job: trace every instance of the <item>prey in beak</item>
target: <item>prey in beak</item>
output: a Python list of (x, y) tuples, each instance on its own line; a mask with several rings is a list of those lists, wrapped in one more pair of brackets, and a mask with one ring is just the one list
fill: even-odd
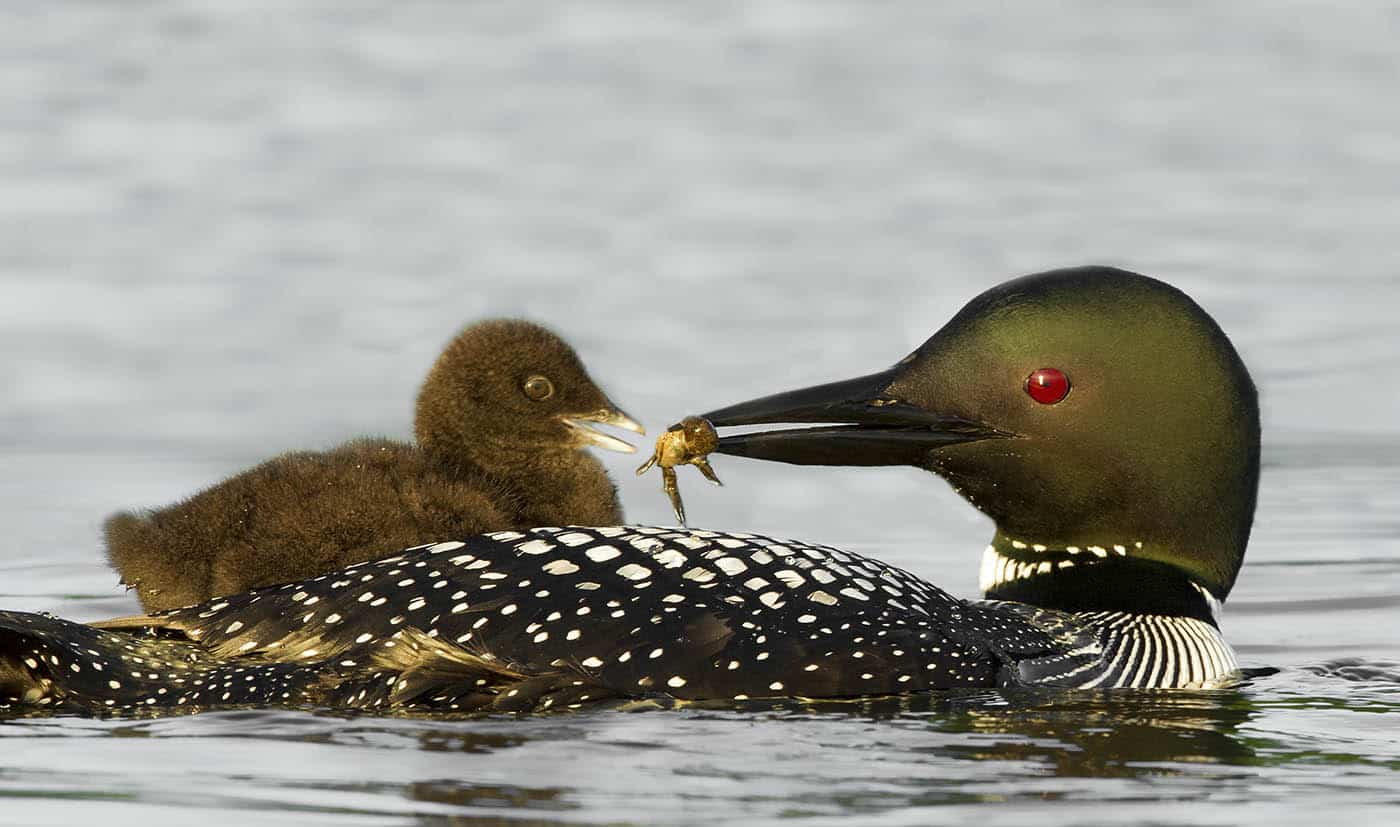
[[(685, 525), (685, 510), (677, 488), (675, 466), (693, 464), (715, 485), (720, 482), (705, 457), (713, 452), (804, 465), (887, 466), (900, 465), (925, 466), (930, 452), (943, 446), (1009, 436), (985, 425), (909, 403), (892, 391), (908, 361), (877, 374), (771, 395), (687, 418), (663, 434), (651, 459), (637, 470), (640, 475), (655, 465), (662, 467), (663, 485), (679, 521)], [(715, 428), (800, 423), (808, 426), (719, 435)]]
[(615, 406), (610, 405), (596, 411), (582, 414), (572, 414), (560, 417), (560, 421), (574, 434), (580, 445), (595, 445), (602, 448), (623, 453), (634, 453), (637, 449), (629, 443), (594, 428), (594, 423), (620, 428), (645, 436), (645, 428), (638, 422)]
[(669, 498), (678, 521), (683, 526), (687, 524), (684, 504), (679, 492), (677, 477), (675, 469), (677, 465), (694, 464), (708, 480), (719, 487), (723, 485), (706, 458), (717, 447), (717, 436), (712, 424), (700, 417), (691, 416), (672, 426), (658, 438), (653, 455), (635, 471), (639, 476), (645, 474), (653, 466), (660, 467), (663, 479), (663, 489)]

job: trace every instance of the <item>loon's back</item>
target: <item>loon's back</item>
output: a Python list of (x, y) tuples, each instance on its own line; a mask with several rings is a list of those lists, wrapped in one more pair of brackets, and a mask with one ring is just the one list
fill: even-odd
[[(754, 535), (643, 527), (569, 528), (496, 533), (427, 546), (304, 581), (235, 595), (185, 609), (87, 626), (38, 615), (0, 612), (0, 698), (9, 705), (82, 711), (199, 709), (247, 705), (288, 705), (412, 711), (547, 709), (608, 700), (659, 697), (687, 700), (781, 697), (831, 698), (1033, 683), (1069, 686), (1119, 684), (1128, 650), (1110, 618), (1089, 618), (1012, 603), (960, 601), (909, 573), (854, 553)], [(1155, 685), (1201, 685), (1229, 678), (1232, 662), (1217, 674), (1158, 674)]]

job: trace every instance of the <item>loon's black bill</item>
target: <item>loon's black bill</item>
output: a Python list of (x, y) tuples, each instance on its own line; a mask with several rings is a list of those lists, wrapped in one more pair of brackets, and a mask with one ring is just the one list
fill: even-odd
[(992, 438), (1009, 436), (977, 423), (921, 408), (891, 396), (887, 391), (901, 373), (900, 365), (879, 373), (772, 395), (722, 408), (703, 415), (715, 427), (792, 423), (824, 423), (818, 426), (720, 436), (715, 452), (781, 462), (808, 465), (881, 466), (913, 464), (935, 447)]

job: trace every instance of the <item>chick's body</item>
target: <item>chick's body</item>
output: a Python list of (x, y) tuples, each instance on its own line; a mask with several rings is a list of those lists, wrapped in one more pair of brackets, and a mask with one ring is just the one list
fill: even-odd
[(149, 512), (116, 514), (104, 525), (110, 561), (148, 611), (173, 608), (253, 588), (312, 577), (423, 542), (509, 528), (572, 524), (610, 525), (624, 521), (616, 490), (601, 463), (582, 448), (589, 443), (620, 450), (631, 446), (587, 428), (584, 422), (599, 421), (639, 430), (593, 383), (571, 348), (554, 334), (530, 323), (502, 319), (470, 326), (451, 342), (427, 378), (419, 396), (415, 426), (417, 445), (384, 439), (357, 439), (325, 452), (293, 452), (273, 458), (171, 506)]

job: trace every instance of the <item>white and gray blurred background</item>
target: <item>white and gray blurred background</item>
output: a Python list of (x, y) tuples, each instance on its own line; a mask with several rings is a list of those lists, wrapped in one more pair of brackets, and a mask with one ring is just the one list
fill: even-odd
[[(794, 824), (1038, 823), (1364, 824), (1393, 820), (1398, 749), (1379, 712), (1395, 708), (1400, 596), (1400, 7), (1393, 3), (1235, 2), (730, 2), (18, 0), (0, 7), (0, 606), (90, 620), (136, 610), (101, 560), (99, 521), (115, 508), (164, 504), (285, 449), (328, 446), (358, 434), (408, 435), (415, 389), (441, 346), (465, 323), (487, 315), (524, 314), (563, 331), (610, 394), (655, 431), (683, 415), (775, 390), (867, 372), (903, 356), (975, 294), (1015, 274), (1093, 261), (1165, 277), (1196, 297), (1236, 340), (1263, 391), (1266, 465), (1254, 540), (1222, 627), (1246, 664), (1284, 669), (1231, 693), (1070, 708), (1045, 719), (991, 696), (970, 711), (872, 721), (860, 715), (610, 714), (438, 723), (261, 711), (150, 721), (0, 721), (0, 818), (28, 824), (264, 824), (499, 823)], [(721, 490), (680, 469), (693, 523), (843, 544), (971, 596), (989, 524), (940, 482), (912, 469), (802, 469), (717, 456)], [(671, 522), (658, 479), (631, 476), (641, 458), (606, 454), (633, 521)]]
[[(1003, 11), (975, 3), (736, 2), (731, 3), (16, 2), (0, 6), (0, 505), (7, 525), (0, 556), (40, 577), (8, 602), (49, 609), (53, 592), (104, 595), (94, 614), (124, 600), (99, 562), (99, 519), (116, 507), (163, 504), (284, 449), (327, 446), (360, 433), (408, 436), (414, 391), (441, 345), (463, 324), (486, 315), (527, 315), (562, 331), (611, 395), (652, 428), (748, 396), (879, 369), (915, 347), (971, 296), (1012, 275), (1078, 263), (1113, 263), (1165, 278), (1192, 293), (1237, 341), (1263, 391), (1270, 463), (1332, 469), (1266, 478), (1263, 502), (1280, 543), (1333, 535), (1355, 512), (1301, 528), (1289, 519), (1357, 496), (1393, 546), (1400, 407), (1400, 118), (1395, 7), (1300, 2), (1027, 4)], [(942, 485), (916, 472), (799, 469), (718, 458), (724, 490), (681, 472), (694, 524), (762, 530), (878, 550), (883, 542), (925, 537), (949, 555), (907, 564), (966, 594), (987, 525)], [(634, 521), (671, 522), (657, 478), (633, 479), (637, 459), (606, 455)], [(1371, 475), (1341, 494), (1328, 485), (1360, 460)]]

